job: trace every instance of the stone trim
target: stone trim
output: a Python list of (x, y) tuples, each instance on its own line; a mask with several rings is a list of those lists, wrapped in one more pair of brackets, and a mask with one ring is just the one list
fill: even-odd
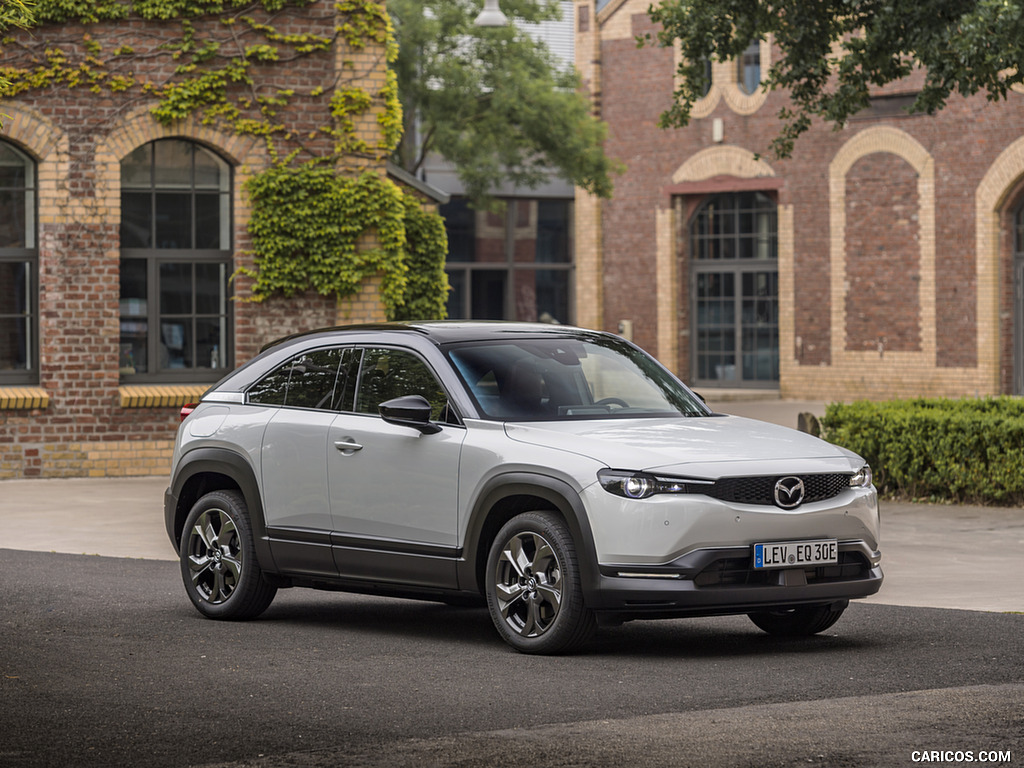
[(672, 183), (678, 184), (703, 181), (720, 176), (730, 176), (744, 179), (775, 176), (775, 172), (770, 165), (750, 151), (734, 145), (723, 145), (706, 149), (688, 158), (672, 175)]
[[(1007, 201), (1007, 197), (1024, 174), (1024, 138), (1019, 138), (1001, 152), (990, 166), (975, 191), (976, 268), (977, 290), (977, 338), (979, 375), (990, 384), (992, 394), (1000, 392), (1000, 292), (1001, 288), (1000, 249), (1000, 212)], [(1013, 360), (1006, 360), (1007, 365), (1011, 365)]]
[(118, 388), (121, 408), (180, 407), (191, 402), (198, 402), (211, 385), (205, 384), (191, 384), (187, 385), (123, 385)]
[(40, 387), (21, 386), (0, 387), (0, 410), (25, 410), (44, 409), (48, 407), (50, 402), (50, 396), (48, 391)]
[[(871, 370), (879, 377), (890, 378), (896, 360), (903, 364), (924, 365), (934, 368), (936, 359), (935, 287), (935, 197), (934, 162), (927, 150), (910, 135), (891, 127), (879, 126), (866, 129), (846, 142), (836, 154), (829, 166), (830, 203), (831, 323), (831, 354), (833, 366), (837, 368), (851, 367), (863, 372)], [(862, 158), (875, 153), (893, 154), (907, 162), (918, 173), (920, 282), (919, 291), (921, 352), (888, 352), (884, 356), (874, 352), (851, 351), (846, 348), (846, 308), (845, 297), (847, 289), (846, 254), (846, 178), (853, 165)]]

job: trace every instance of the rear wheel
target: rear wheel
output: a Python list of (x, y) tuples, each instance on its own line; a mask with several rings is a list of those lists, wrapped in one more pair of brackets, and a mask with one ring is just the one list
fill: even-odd
[(515, 649), (523, 653), (550, 654), (568, 651), (583, 643), (593, 634), (597, 624), (593, 612), (584, 605), (579, 568), (573, 540), (563, 521), (555, 514), (545, 511), (520, 513), (501, 529), (490, 550), (486, 573), (486, 598), (491, 617), (502, 638)]
[(828, 629), (838, 621), (848, 605), (847, 601), (828, 605), (775, 610), (747, 614), (752, 622), (758, 627), (769, 634), (792, 637), (813, 635)]
[(224, 619), (250, 619), (260, 615), (272, 601), (278, 589), (265, 581), (256, 558), (251, 527), (244, 498), (238, 491), (215, 491), (202, 496), (193, 507), (186, 521), (179, 552), (182, 577), (188, 595), (195, 607), (206, 617)]

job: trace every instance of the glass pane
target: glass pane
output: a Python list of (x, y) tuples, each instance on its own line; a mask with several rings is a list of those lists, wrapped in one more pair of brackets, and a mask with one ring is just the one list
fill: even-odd
[(193, 339), (192, 324), (190, 320), (162, 319), (160, 325), (160, 332), (159, 365), (160, 369), (181, 369), (193, 367)]
[(148, 372), (148, 322), (142, 321), (126, 320), (122, 319), (120, 325), (120, 342), (119, 371), (123, 375)]
[(22, 189), (0, 191), (0, 248), (26, 248), (26, 223), (27, 205), (26, 194)]
[(225, 367), (224, 356), (227, 350), (225, 346), (226, 334), (225, 322), (224, 318), (197, 318), (195, 323), (196, 333), (195, 367), (214, 369)]
[(353, 411), (357, 380), (363, 350), (348, 348), (344, 352), (339, 373), (339, 380), (335, 390), (335, 398), (332, 409), (342, 411)]
[(121, 182), (122, 188), (130, 187), (150, 189), (152, 180), (152, 145), (148, 144), (137, 148), (121, 162)]
[(187, 249), (193, 247), (192, 240), (191, 212), (192, 196), (188, 193), (157, 193), (155, 197), (156, 209), (156, 242), (155, 247), (163, 249)]
[(221, 223), (226, 221), (227, 195), (216, 193), (197, 193), (195, 197), (196, 205), (196, 248), (225, 250), (229, 247), (224, 237), (225, 229)]
[(148, 369), (147, 274), (147, 265), (144, 259), (122, 259), (120, 263), (120, 338), (119, 369), (121, 374), (145, 373)]
[[(30, 368), (29, 348), (30, 346), (28, 317), (5, 317), (0, 314), (0, 371), (24, 371)], [(0, 296), (0, 303), (4, 298)]]
[(448, 262), (472, 262), (475, 258), (475, 229), (476, 213), (468, 207), (468, 202), (464, 199), (455, 198), (441, 207), (440, 211), (445, 223), (448, 241)]
[(227, 276), (227, 265), (223, 263), (206, 263), (200, 262), (195, 264), (196, 286), (196, 313), (202, 315), (225, 315), (227, 311), (228, 285)]
[(428, 367), (415, 355), (401, 350), (387, 349), (366, 349), (364, 353), (356, 401), (356, 412), (377, 415), (380, 403), (398, 397), (417, 394), (422, 395), (431, 405), (431, 418), (438, 421), (447, 404), (447, 396)]
[(188, 263), (161, 263), (159, 269), (160, 315), (187, 315), (193, 312), (193, 303), (192, 265)]
[(513, 273), (514, 282), (516, 314), (514, 319), (528, 322), (569, 323), (569, 272), (565, 270), (517, 270)]
[(338, 383), (339, 365), (342, 353), (342, 349), (316, 350), (302, 355), (293, 362), (286, 402), (287, 406), (331, 410), (336, 397), (336, 387)]
[(142, 259), (121, 259), (120, 264), (120, 315), (125, 316), (145, 316), (147, 312), (147, 276), (146, 261)]
[(472, 272), (471, 309), (471, 319), (496, 320), (506, 319), (505, 302), (506, 291), (507, 271), (503, 270), (478, 270)]
[(230, 175), (227, 163), (210, 151), (198, 145), (195, 149), (195, 188), (219, 191), (228, 191)]
[(536, 261), (547, 263), (567, 263), (571, 262), (572, 246), (572, 202), (567, 200), (539, 200), (537, 204)]
[(739, 69), (738, 74), (740, 89), (747, 94), (753, 94), (759, 87), (761, 78), (760, 55), (760, 42), (755, 40), (748, 47), (741, 56), (738, 63)]
[(122, 192), (121, 201), (121, 212), (120, 239), (122, 248), (152, 248), (152, 235), (151, 231), (152, 213), (152, 198), (149, 192)]
[(289, 361), (254, 385), (249, 391), (248, 396), (249, 402), (253, 403), (273, 405), (284, 405), (286, 399), (288, 382), (292, 374), (293, 361)]
[(448, 277), (450, 289), (447, 299), (447, 318), (452, 319), (468, 319), (466, 307), (467, 274), (465, 270), (448, 270)]
[(194, 145), (188, 142), (179, 140), (161, 140), (153, 143), (155, 160), (154, 165), (154, 186), (161, 188), (192, 188), (192, 158), (194, 150)]
[(0, 370), (27, 370), (32, 367), (31, 354), (31, 326), (32, 302), (34, 295), (31, 283), (31, 265), (27, 262), (0, 262)]
[(23, 189), (27, 186), (25, 173), (26, 169), (24, 161), (17, 159), (15, 163), (8, 163), (0, 162), (0, 188), (5, 189)]

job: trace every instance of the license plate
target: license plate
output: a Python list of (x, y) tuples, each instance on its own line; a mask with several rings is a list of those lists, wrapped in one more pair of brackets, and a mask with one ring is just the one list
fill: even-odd
[(838, 546), (836, 540), (816, 540), (811, 541), (760, 543), (754, 544), (754, 569), (803, 567), (838, 563)]

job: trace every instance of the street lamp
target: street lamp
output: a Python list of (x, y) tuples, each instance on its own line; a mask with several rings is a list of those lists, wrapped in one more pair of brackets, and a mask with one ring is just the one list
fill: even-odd
[(508, 19), (501, 11), (499, 5), (499, 0), (484, 0), (484, 7), (482, 11), (476, 18), (474, 22), (474, 26), (481, 27), (500, 27), (508, 25)]

